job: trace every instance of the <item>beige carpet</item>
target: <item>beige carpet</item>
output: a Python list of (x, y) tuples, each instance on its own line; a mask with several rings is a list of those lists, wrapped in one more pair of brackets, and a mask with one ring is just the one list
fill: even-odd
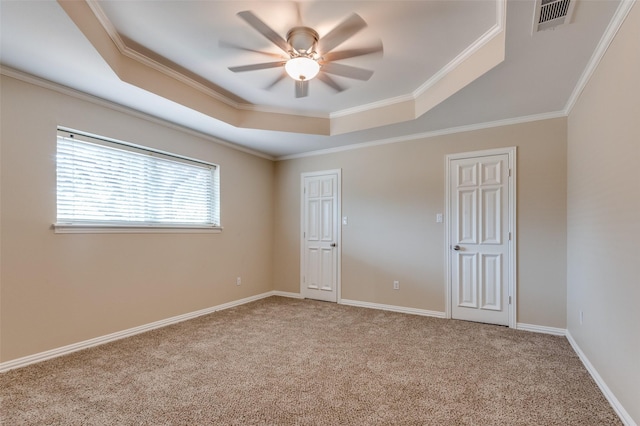
[(503, 327), (393, 313), (320, 302), (273, 297), (27, 367), (0, 375), (2, 425), (542, 425), (615, 425), (621, 423), (569, 345), (565, 338), (507, 329)]

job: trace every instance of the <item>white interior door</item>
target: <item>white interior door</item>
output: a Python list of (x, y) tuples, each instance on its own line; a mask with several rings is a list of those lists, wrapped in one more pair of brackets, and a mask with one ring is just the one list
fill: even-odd
[(339, 225), (340, 203), (340, 170), (315, 173), (306, 173), (302, 175), (302, 216), (301, 291), (301, 295), (306, 298), (335, 302), (338, 300), (339, 275), (340, 231)]
[(515, 205), (515, 194), (512, 190), (512, 171), (510, 165), (513, 161), (509, 153), (486, 155), (478, 153), (470, 157), (449, 159), (449, 203), (448, 220), (450, 311), (452, 318), (487, 323), (515, 326), (514, 306), (510, 304), (515, 298), (513, 251), (515, 234), (513, 228)]

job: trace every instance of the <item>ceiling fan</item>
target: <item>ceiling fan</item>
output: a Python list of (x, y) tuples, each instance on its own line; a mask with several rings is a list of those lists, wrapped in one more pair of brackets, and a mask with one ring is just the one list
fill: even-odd
[(315, 77), (333, 89), (340, 92), (346, 89), (328, 74), (365, 81), (373, 75), (373, 71), (361, 68), (334, 62), (345, 59), (376, 53), (381, 53), (383, 49), (381, 40), (369, 47), (357, 48), (333, 51), (339, 46), (368, 25), (358, 14), (353, 13), (322, 37), (312, 28), (302, 25), (299, 6), (296, 2), (298, 21), (298, 25), (288, 31), (285, 39), (250, 11), (243, 11), (236, 14), (253, 28), (283, 51), (285, 55), (246, 48), (227, 42), (220, 42), (221, 46), (247, 51), (280, 58), (278, 61), (229, 67), (232, 72), (243, 72), (282, 67), (284, 72), (265, 89), (271, 88), (288, 76), (295, 80), (295, 94), (296, 98), (308, 97), (309, 89), (309, 81)]

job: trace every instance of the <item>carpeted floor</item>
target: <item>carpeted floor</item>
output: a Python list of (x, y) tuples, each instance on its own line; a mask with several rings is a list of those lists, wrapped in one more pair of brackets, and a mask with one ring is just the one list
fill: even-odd
[(565, 338), (515, 330), (502, 327), (387, 312), (321, 302), (273, 297), (9, 372), (0, 375), (1, 415), (3, 425), (473, 425), (617, 425), (621, 423)]

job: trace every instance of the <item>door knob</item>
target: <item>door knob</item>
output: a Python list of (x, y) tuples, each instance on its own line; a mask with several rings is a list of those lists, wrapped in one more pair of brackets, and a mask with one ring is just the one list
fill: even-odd
[(460, 249), (462, 248), (458, 245), (455, 245), (453, 248), (453, 250), (458, 251), (462, 250)]
[(336, 243), (331, 243), (330, 246), (332, 247), (336, 247)]

